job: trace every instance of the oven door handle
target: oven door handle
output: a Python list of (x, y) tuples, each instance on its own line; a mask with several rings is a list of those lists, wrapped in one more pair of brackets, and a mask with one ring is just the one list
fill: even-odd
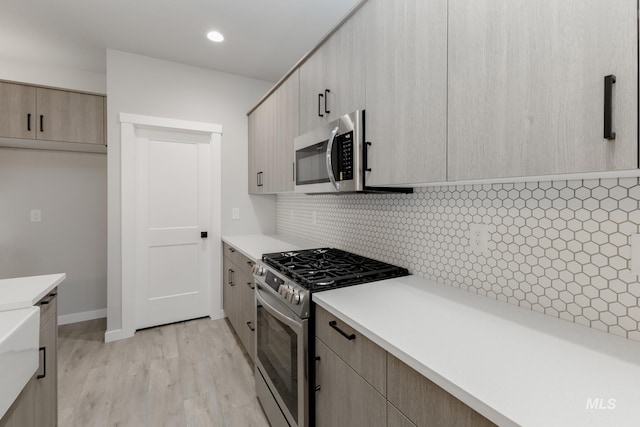
[(271, 304), (267, 302), (263, 295), (263, 292), (260, 291), (260, 286), (258, 286), (256, 290), (256, 296), (259, 303), (274, 317), (278, 320), (299, 331), (303, 326), (303, 324), (290, 317), (283, 314), (279, 311)]
[(326, 158), (326, 162), (327, 172), (330, 180), (333, 185), (337, 191), (339, 191), (339, 187), (337, 183), (333, 172), (332, 159), (332, 153), (335, 139), (339, 131), (339, 127), (337, 125), (333, 130), (330, 138), (327, 145)]

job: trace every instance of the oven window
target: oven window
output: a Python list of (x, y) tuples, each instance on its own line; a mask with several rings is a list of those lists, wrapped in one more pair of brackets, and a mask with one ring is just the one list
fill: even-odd
[(298, 341), (296, 332), (287, 325), (281, 322), (268, 313), (262, 306), (258, 305), (257, 312), (258, 325), (257, 330), (257, 356), (266, 371), (267, 375), (275, 386), (277, 393), (285, 403), (289, 411), (297, 422), (298, 418), (298, 351), (297, 347)]
[(329, 177), (327, 172), (326, 159), (328, 140), (296, 151), (296, 185), (330, 182)]

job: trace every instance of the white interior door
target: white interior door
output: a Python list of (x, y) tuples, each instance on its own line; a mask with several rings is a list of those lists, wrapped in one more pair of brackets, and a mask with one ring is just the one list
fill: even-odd
[(136, 288), (136, 329), (206, 316), (210, 315), (211, 270), (210, 239), (202, 237), (200, 233), (207, 232), (211, 223), (211, 177), (210, 136), (186, 132), (162, 130), (136, 129), (136, 164), (137, 174), (136, 197), (137, 201)]

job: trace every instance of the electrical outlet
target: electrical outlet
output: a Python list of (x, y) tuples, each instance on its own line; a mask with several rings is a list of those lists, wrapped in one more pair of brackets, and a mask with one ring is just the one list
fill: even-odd
[(474, 254), (479, 255), (488, 255), (488, 251), (487, 247), (488, 241), (488, 228), (486, 224), (470, 224), (469, 237), (469, 245)]
[(239, 208), (232, 208), (232, 219), (235, 220), (239, 220), (240, 218), (240, 212)]
[(313, 225), (317, 225), (317, 213), (318, 212), (314, 211), (312, 213), (312, 223)]
[(35, 223), (37, 222), (41, 222), (42, 219), (41, 210), (34, 209), (30, 211), (30, 220)]

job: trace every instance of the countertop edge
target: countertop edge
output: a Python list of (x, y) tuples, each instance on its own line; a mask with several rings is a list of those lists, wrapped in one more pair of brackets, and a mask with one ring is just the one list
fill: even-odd
[(20, 278), (5, 279), (8, 280), (15, 280), (17, 279), (26, 281), (32, 279), (46, 277), (51, 277), (51, 281), (47, 285), (40, 289), (28, 299), (17, 300), (12, 302), (4, 303), (0, 302), (0, 311), (4, 311), (22, 309), (32, 307), (52, 290), (66, 279), (66, 273), (60, 273), (56, 274), (39, 276), (32, 276)]

